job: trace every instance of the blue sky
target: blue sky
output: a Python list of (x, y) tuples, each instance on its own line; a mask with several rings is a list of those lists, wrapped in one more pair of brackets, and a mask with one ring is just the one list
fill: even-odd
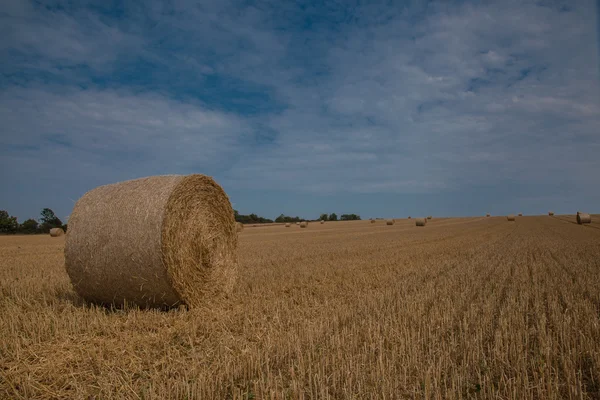
[(430, 215), (449, 216), (492, 214), (600, 211), (600, 85), (598, 7), (595, 1), (345, 1), (311, 2), (249, 1), (47, 1), (5, 0), (0, 11), (0, 128), (0, 206), (23, 221), (48, 206), (65, 220), (79, 196), (96, 186), (149, 175), (202, 173), (213, 176), (226, 190), (238, 211), (274, 217), (282, 213), (315, 218), (322, 212), (357, 213), (364, 218)]

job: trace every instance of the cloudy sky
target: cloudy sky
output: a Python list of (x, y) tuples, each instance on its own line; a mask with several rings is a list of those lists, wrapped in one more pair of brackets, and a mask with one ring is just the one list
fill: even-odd
[(225, 188), (236, 210), (273, 217), (283, 213), (315, 218), (322, 212), (357, 213), (363, 217), (448, 216), (492, 214), (600, 211), (600, 85), (598, 9), (596, 1), (340, 1), (311, 2), (210, 0), (206, 1), (47, 1), (3, 0), (0, 15), (0, 208), (22, 219), (37, 217), (42, 207), (51, 207), (62, 219), (69, 215), (75, 201), (86, 191), (103, 184), (151, 175), (202, 173), (212, 176)]

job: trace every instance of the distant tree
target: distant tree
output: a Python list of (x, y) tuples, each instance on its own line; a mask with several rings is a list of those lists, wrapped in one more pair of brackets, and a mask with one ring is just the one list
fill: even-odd
[(360, 216), (355, 214), (343, 214), (342, 216), (341, 214), (340, 220), (344, 221), (355, 220), (361, 220)]
[(16, 217), (12, 216), (9, 216), (8, 212), (4, 210), (0, 210), (0, 233), (15, 233), (19, 230), (19, 225)]
[(63, 224), (62, 228), (65, 233), (66, 233), (68, 228), (68, 224)]
[(329, 221), (337, 221), (338, 219), (337, 214), (333, 213), (331, 213), (328, 218)]
[(288, 222), (293, 223), (302, 221), (305, 220), (297, 216), (295, 217), (287, 216), (283, 214), (280, 214), (275, 220), (275, 222), (281, 223)]
[(22, 233), (31, 234), (37, 233), (39, 224), (36, 220), (32, 219), (29, 219), (25, 221), (20, 225), (20, 230)]
[(328, 216), (325, 212), (324, 214), (321, 214), (319, 218), (319, 220), (327, 221), (328, 220)]
[(240, 222), (244, 224), (261, 223), (271, 223), (274, 221), (272, 220), (267, 218), (261, 217), (256, 214), (253, 213), (249, 215), (243, 215), (238, 213), (237, 210), (234, 210), (234, 217), (236, 221), (236, 222)]
[(41, 212), (41, 220), (42, 224), (41, 224), (40, 228), (42, 232), (47, 233), (53, 228), (58, 227), (62, 227), (62, 222), (55, 214), (52, 210), (48, 208), (44, 208)]

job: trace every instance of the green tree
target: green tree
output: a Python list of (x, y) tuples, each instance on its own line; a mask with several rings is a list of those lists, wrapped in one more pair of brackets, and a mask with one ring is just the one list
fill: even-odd
[(327, 221), (328, 220), (328, 216), (325, 212), (324, 214), (321, 214), (319, 218), (319, 220)]
[(4, 210), (0, 210), (0, 233), (16, 233), (19, 227), (19, 225), (16, 217), (12, 216), (9, 216), (8, 212)]
[(41, 221), (42, 223), (40, 227), (43, 233), (48, 233), (51, 228), (62, 227), (62, 222), (55, 214), (52, 210), (48, 208), (44, 208), (41, 212)]
[(20, 227), (21, 232), (28, 234), (32, 234), (37, 232), (38, 228), (39, 225), (37, 221), (33, 219), (28, 219), (21, 224)]
[(342, 216), (341, 214), (340, 220), (344, 221), (355, 220), (361, 220), (360, 216), (355, 214), (343, 214)]
[(328, 218), (329, 221), (337, 221), (338, 219), (337, 214), (333, 213), (331, 213)]

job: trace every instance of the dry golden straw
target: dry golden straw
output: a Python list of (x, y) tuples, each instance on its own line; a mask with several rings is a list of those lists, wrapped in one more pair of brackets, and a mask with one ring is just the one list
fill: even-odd
[(236, 222), (236, 228), (237, 232), (239, 232), (243, 231), (244, 227), (244, 225), (240, 222)]
[(285, 227), (289, 227), (292, 225), (289, 223), (285, 223)]
[(507, 218), (508, 221), (515, 221), (515, 217), (512, 213), (511, 215), (508, 215)]
[(307, 222), (303, 221), (304, 222), (301, 222), (299, 226), (301, 227), (299, 228), (306, 228), (307, 226)]
[(53, 237), (59, 237), (64, 235), (64, 232), (62, 228), (51, 228), (49, 232), (50, 236)]
[(77, 293), (86, 300), (96, 303), (121, 305), (126, 302), (145, 307), (160, 307), (186, 304), (191, 307), (198, 307), (206, 297), (231, 292), (237, 272), (237, 237), (233, 211), (226, 193), (212, 178), (198, 174), (185, 176), (173, 175), (148, 177), (99, 187), (88, 192), (77, 202), (70, 217), (65, 249), (66, 270)]
[(576, 217), (578, 225), (579, 224), (587, 224), (591, 223), (591, 215), (587, 213), (584, 213), (578, 212)]
[(395, 221), (392, 219), (386, 221), (386, 225), (394, 225)]
[(425, 226), (427, 221), (426, 218), (416, 218), (415, 221), (416, 226), (420, 226), (423, 227)]

